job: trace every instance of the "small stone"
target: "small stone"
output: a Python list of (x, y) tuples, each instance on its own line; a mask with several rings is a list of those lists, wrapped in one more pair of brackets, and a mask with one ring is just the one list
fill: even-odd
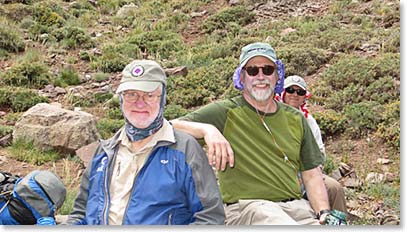
[(390, 164), (391, 162), (391, 160), (386, 158), (378, 158), (377, 161), (378, 164)]

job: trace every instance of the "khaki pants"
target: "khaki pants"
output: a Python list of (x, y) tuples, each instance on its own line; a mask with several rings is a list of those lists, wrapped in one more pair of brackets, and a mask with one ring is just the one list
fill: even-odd
[(347, 212), (345, 196), (344, 190), (341, 184), (333, 178), (326, 175), (323, 175), (324, 179), (324, 182), (327, 190), (329, 201), (329, 202), (331, 209), (335, 209), (346, 213)]
[(300, 199), (287, 202), (274, 202), (266, 200), (241, 200), (237, 203), (229, 205), (225, 207), (226, 221), (226, 225), (319, 225), (319, 222), (316, 218), (315, 214), (308, 201), (304, 199)]

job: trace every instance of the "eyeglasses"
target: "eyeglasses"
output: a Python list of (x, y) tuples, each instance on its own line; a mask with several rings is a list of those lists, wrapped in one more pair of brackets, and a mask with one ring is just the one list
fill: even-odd
[(289, 87), (285, 89), (286, 92), (290, 94), (294, 94), (296, 92), (298, 96), (304, 96), (306, 94), (306, 90), (300, 89), (294, 89), (293, 87)]
[(122, 95), (124, 100), (129, 103), (134, 103), (138, 101), (140, 97), (141, 97), (144, 102), (150, 104), (155, 103), (158, 98), (162, 96), (163, 95), (154, 95), (151, 93), (147, 93), (140, 96), (135, 92), (123, 92)]
[(273, 74), (276, 68), (274, 66), (270, 65), (266, 65), (262, 67), (253, 66), (251, 67), (246, 67), (242, 69), (245, 69), (249, 76), (256, 76), (259, 72), (260, 69), (262, 69), (263, 74), (268, 76)]

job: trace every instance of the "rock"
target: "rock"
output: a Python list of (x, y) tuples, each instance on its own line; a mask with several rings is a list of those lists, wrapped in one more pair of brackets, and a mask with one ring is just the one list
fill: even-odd
[(377, 161), (378, 164), (385, 164), (383, 165), (387, 164), (390, 164), (391, 163), (390, 159), (384, 158), (378, 158)]
[(0, 117), (2, 117), (6, 115), (7, 113), (3, 111), (0, 111)]
[(229, 3), (230, 7), (231, 6), (239, 5), (240, 4), (240, 0), (230, 0)]
[(12, 139), (12, 134), (8, 134), (0, 138), (0, 147), (5, 147), (11, 145)]
[(186, 75), (187, 77), (188, 71), (188, 70), (186, 66), (182, 66), (178, 67), (165, 69), (165, 72), (167, 76), (175, 76), (180, 75), (185, 77)]
[(393, 182), (395, 180), (395, 176), (394, 174), (389, 172), (385, 172), (384, 177), (385, 182)]
[(56, 95), (65, 94), (67, 91), (63, 88), (59, 87), (55, 87), (54, 91), (58, 94)]
[(73, 154), (76, 150), (99, 139), (99, 135), (96, 126), (96, 118), (92, 115), (81, 111), (76, 112), (60, 108), (60, 107), (44, 103), (39, 103), (25, 112), (15, 125), (13, 133), (13, 140), (20, 138), (25, 138), (33, 141), (34, 144), (40, 148), (45, 149), (51, 148), (60, 151)]
[(333, 170), (330, 176), (336, 180), (338, 180), (342, 178), (342, 177), (341, 173), (339, 169), (335, 169), (334, 172)]
[(192, 12), (191, 15), (192, 18), (197, 17), (201, 17), (205, 15), (206, 13), (207, 15), (207, 11), (205, 10), (201, 12)]
[(117, 10), (116, 17), (123, 18), (130, 17), (135, 15), (138, 8), (134, 3), (132, 3), (130, 4), (122, 6), (118, 11)]
[(339, 164), (339, 169), (341, 173), (342, 176), (346, 176), (353, 171), (352, 168), (353, 167), (351, 167), (345, 163), (340, 162), (342, 163)]
[(358, 189), (359, 187), (360, 189), (363, 184), (359, 179), (354, 178), (346, 178), (343, 180), (343, 184), (345, 187)]
[(7, 158), (8, 157), (2, 156), (0, 154), (0, 165), (3, 165), (3, 163), (6, 164)]
[(365, 179), (366, 182), (373, 184), (377, 183), (381, 183), (384, 182), (384, 175), (379, 173), (369, 172), (371, 173), (368, 173)]
[(296, 29), (292, 28), (285, 28), (287, 29), (283, 29), (280, 33), (281, 36), (284, 36), (290, 33), (297, 31)]
[(87, 167), (89, 162), (93, 156), (99, 144), (99, 142), (94, 142), (92, 143), (80, 148), (81, 149), (76, 150), (76, 155), (82, 160), (85, 167)]

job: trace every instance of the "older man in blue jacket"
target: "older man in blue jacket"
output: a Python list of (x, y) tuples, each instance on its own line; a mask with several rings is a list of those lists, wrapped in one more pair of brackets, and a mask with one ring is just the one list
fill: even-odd
[(148, 60), (135, 60), (126, 66), (122, 73), (123, 77), (117, 90), (120, 98), (121, 108), (126, 123), (111, 139), (101, 142), (83, 176), (78, 195), (75, 201), (73, 212), (69, 215), (68, 224), (96, 225), (145, 224), (224, 224), (224, 209), (214, 173), (208, 162), (206, 155), (197, 141), (185, 133), (175, 130), (163, 116), (166, 94), (166, 76), (164, 71), (158, 63)]

